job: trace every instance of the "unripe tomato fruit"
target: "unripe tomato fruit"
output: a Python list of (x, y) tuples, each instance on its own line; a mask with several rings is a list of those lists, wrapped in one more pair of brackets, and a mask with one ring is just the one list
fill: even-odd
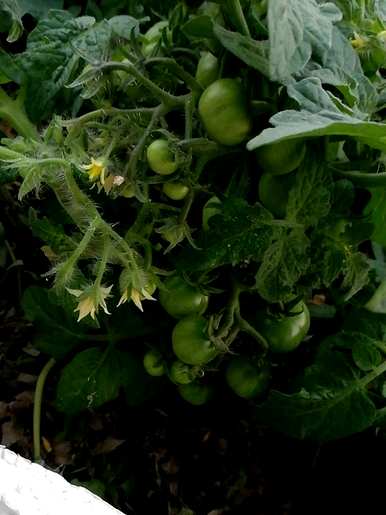
[(292, 173), (278, 176), (267, 173), (264, 173), (260, 178), (258, 190), (259, 190), (259, 197), (262, 204), (277, 218), (284, 218), (286, 214), (286, 208), (288, 200), (289, 192), (294, 184), (296, 174)]
[(189, 315), (196, 314), (203, 314), (208, 306), (208, 297), (197, 289), (190, 285), (179, 276), (174, 276), (167, 279), (164, 283), (165, 288), (160, 290), (159, 297), (161, 306), (172, 316), (176, 318), (182, 318)]
[(228, 146), (237, 145), (243, 142), (249, 133), (252, 127), (252, 121), (249, 112), (245, 91), (241, 83), (235, 79), (224, 78), (216, 80), (204, 91), (200, 98), (198, 108), (201, 119), (210, 137), (219, 143)]
[(296, 140), (287, 140), (280, 142), (263, 146), (256, 150), (257, 161), (265, 173), (270, 173), (274, 175), (283, 175), (291, 172), (298, 168), (304, 158), (306, 148), (303, 141), (295, 139)]
[(242, 356), (232, 359), (228, 365), (226, 372), (226, 380), (231, 389), (238, 395), (243, 398), (250, 399), (262, 394), (268, 387), (270, 376), (270, 370), (268, 365), (266, 362), (260, 363)]
[(203, 88), (207, 88), (211, 84), (217, 79), (219, 71), (219, 63), (217, 58), (210, 52), (203, 52), (200, 58), (197, 66), (196, 75), (196, 80)]
[(192, 315), (179, 321), (173, 330), (172, 335), (172, 340), (173, 350), (178, 359), (187, 364), (192, 365), (203, 365), (214, 359), (218, 353), (216, 348), (209, 338), (207, 331), (207, 320), (200, 316)]
[(172, 363), (169, 373), (169, 376), (172, 381), (177, 384), (188, 384), (193, 382), (196, 377), (196, 373), (194, 369), (190, 366), (178, 360), (177, 360)]
[(302, 301), (293, 307), (288, 315), (282, 316), (275, 316), (266, 314), (262, 314), (258, 318), (257, 329), (267, 341), (272, 352), (277, 353), (286, 353), (295, 350), (300, 344), (309, 331), (310, 325), (310, 316), (309, 311), (305, 303)]
[(209, 220), (214, 216), (217, 214), (221, 213), (221, 208), (216, 206), (218, 203), (219, 207), (221, 204), (221, 200), (216, 196), (211, 197), (206, 203), (203, 208), (202, 219), (202, 224), (203, 228), (205, 231), (209, 230)]
[(170, 151), (168, 141), (160, 138), (152, 142), (147, 148), (147, 160), (150, 168), (155, 172), (161, 175), (169, 175), (175, 172), (178, 168), (178, 164), (174, 158), (174, 154)]
[(181, 183), (165, 183), (163, 186), (163, 193), (171, 199), (176, 201), (183, 200), (186, 196), (188, 194), (189, 190), (188, 186), (185, 185)]
[(143, 359), (144, 369), (145, 367), (146, 372), (152, 376), (161, 376), (165, 374), (165, 366), (164, 361), (162, 355), (158, 351), (153, 349), (146, 352)]
[(204, 404), (212, 398), (213, 394), (213, 389), (209, 385), (193, 382), (186, 385), (181, 385), (178, 389), (179, 393), (184, 400), (194, 405), (199, 406)]

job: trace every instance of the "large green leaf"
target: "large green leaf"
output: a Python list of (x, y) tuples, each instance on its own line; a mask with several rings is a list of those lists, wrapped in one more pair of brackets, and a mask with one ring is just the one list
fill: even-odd
[(110, 350), (104, 351), (97, 347), (93, 347), (79, 353), (75, 357), (63, 370), (57, 386), (57, 391), (56, 404), (58, 409), (70, 415), (73, 415), (85, 409), (96, 408), (117, 397), (121, 383), (121, 354), (114, 350)]
[(268, 3), (268, 24), (270, 48), (270, 67), (272, 79), (281, 81), (302, 70), (310, 59), (313, 53), (322, 59), (332, 46), (333, 23), (341, 19), (341, 12), (331, 3), (320, 5), (314, 0), (276, 0)]
[(22, 304), (26, 317), (33, 322), (37, 332), (35, 339), (35, 343), (38, 348), (44, 352), (58, 359), (63, 357), (81, 343), (85, 339), (86, 325), (82, 323), (77, 323), (73, 311), (74, 307), (70, 300), (69, 296), (64, 295), (60, 298), (51, 290), (34, 286), (25, 290), (22, 300)]
[(266, 402), (258, 407), (259, 416), (277, 430), (298, 438), (308, 438), (320, 441), (325, 441), (344, 437), (364, 430), (372, 425), (376, 418), (376, 409), (374, 403), (369, 397), (366, 383), (361, 380), (350, 365), (344, 355), (338, 352), (329, 351), (323, 353), (317, 363), (306, 370), (304, 382), (307, 386), (292, 395), (274, 391), (270, 394)]
[(259, 204), (251, 206), (244, 200), (235, 198), (223, 202), (221, 206), (221, 214), (215, 215), (210, 221), (211, 230), (202, 232), (196, 243), (199, 250), (187, 249), (177, 258), (177, 267), (187, 270), (206, 270), (225, 265), (234, 265), (244, 262), (261, 260), (272, 239), (274, 225), (272, 215)]

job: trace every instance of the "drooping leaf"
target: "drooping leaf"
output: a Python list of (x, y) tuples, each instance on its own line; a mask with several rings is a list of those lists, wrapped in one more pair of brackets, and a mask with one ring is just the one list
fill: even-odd
[(121, 357), (120, 353), (114, 350), (110, 350), (104, 351), (97, 347), (93, 347), (77, 354), (65, 367), (62, 371), (57, 387), (56, 405), (59, 410), (69, 415), (74, 415), (86, 409), (96, 408), (117, 397), (121, 384)]
[(267, 41), (257, 41), (252, 39), (237, 32), (231, 32), (219, 25), (215, 24), (213, 29), (215, 35), (224, 47), (248, 65), (268, 77), (269, 75), (268, 50), (269, 49)]
[(376, 408), (373, 402), (369, 397), (366, 386), (352, 368), (344, 355), (338, 352), (329, 351), (323, 353), (318, 361), (306, 370), (304, 382), (306, 386), (296, 393), (292, 394), (286, 394), (275, 391), (271, 392), (266, 402), (257, 408), (259, 416), (277, 430), (296, 438), (308, 438), (319, 441), (326, 441), (341, 438), (364, 430), (372, 425), (376, 418)]
[(270, 122), (274, 127), (266, 129), (247, 143), (248, 150), (253, 150), (264, 145), (275, 143), (289, 139), (318, 137), (323, 136), (350, 136), (363, 141), (370, 146), (382, 150), (386, 150), (386, 124), (363, 119), (363, 113), (351, 110), (348, 106), (343, 105), (337, 98), (328, 93), (322, 88), (320, 80), (316, 78), (308, 78), (288, 87), (288, 92), (291, 97), (298, 102), (301, 108), (299, 111), (293, 110), (282, 111), (271, 117)]
[(60, 358), (64, 356), (84, 340), (86, 328), (83, 323), (77, 323), (73, 313), (74, 307), (70, 302), (70, 298), (65, 296), (59, 297), (51, 290), (34, 286), (25, 290), (22, 300), (22, 306), (28, 320), (33, 321), (36, 331), (35, 344), (39, 349), (55, 358)]

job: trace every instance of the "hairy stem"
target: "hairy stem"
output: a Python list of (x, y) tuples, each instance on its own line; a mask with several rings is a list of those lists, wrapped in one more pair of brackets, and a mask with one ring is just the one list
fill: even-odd
[(164, 104), (169, 107), (172, 108), (183, 106), (185, 101), (185, 95), (177, 96), (171, 94), (165, 91), (157, 85), (142, 73), (133, 65), (130, 63), (107, 62), (101, 66), (101, 71), (116, 70), (121, 70), (130, 74)]

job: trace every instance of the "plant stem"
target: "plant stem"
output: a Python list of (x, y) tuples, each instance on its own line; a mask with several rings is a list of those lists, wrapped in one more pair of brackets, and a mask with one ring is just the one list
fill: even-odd
[(83, 124), (101, 117), (112, 115), (120, 115), (140, 114), (153, 113), (156, 108), (150, 107), (146, 108), (121, 109), (113, 107), (103, 108), (95, 110), (73, 119), (68, 120), (64, 120), (60, 123), (65, 127), (70, 126), (78, 124)]
[(34, 397), (33, 418), (33, 454), (35, 462), (41, 462), (41, 412), (43, 392), (46, 379), (49, 372), (56, 363), (55, 359), (51, 358), (46, 364), (43, 368), (39, 375), (36, 385)]
[(192, 91), (201, 92), (203, 88), (200, 85), (192, 75), (185, 71), (183, 67), (182, 67), (172, 58), (155, 57), (147, 60), (145, 64), (159, 64), (163, 65), (171, 70), (187, 84)]
[(240, 2), (240, 0), (229, 0), (228, 3), (233, 14), (235, 18), (235, 25), (236, 23), (238, 29), (246, 36), (250, 37), (250, 33)]
[(386, 362), (385, 360), (382, 364), (375, 368), (369, 373), (360, 380), (359, 383), (364, 387), (366, 386), (373, 381), (379, 376), (386, 372)]
[(167, 110), (164, 105), (165, 104), (161, 104), (154, 109), (151, 119), (142, 136), (131, 153), (129, 160), (125, 169), (125, 175), (127, 175), (132, 182), (135, 182), (136, 166), (141, 154), (145, 147), (147, 139), (153, 129), (156, 125), (159, 119), (162, 115), (166, 114)]
[(267, 351), (269, 347), (267, 340), (256, 330), (244, 319), (241, 317), (240, 313), (236, 313), (236, 319), (237, 319), (240, 330), (248, 334), (253, 338), (263, 347), (264, 351)]
[(39, 138), (38, 132), (36, 128), (28, 118), (25, 112), (23, 102), (22, 100), (23, 92), (19, 93), (19, 97), (15, 100), (8, 96), (4, 90), (0, 86), (0, 118), (4, 119), (18, 134), (28, 139), (38, 140)]
[(185, 95), (180, 96), (176, 96), (169, 93), (165, 91), (161, 88), (139, 71), (136, 67), (129, 63), (108, 62), (102, 65), (101, 68), (102, 71), (115, 70), (121, 70), (126, 72), (130, 74), (164, 104), (170, 108), (178, 107), (183, 105), (185, 101)]

